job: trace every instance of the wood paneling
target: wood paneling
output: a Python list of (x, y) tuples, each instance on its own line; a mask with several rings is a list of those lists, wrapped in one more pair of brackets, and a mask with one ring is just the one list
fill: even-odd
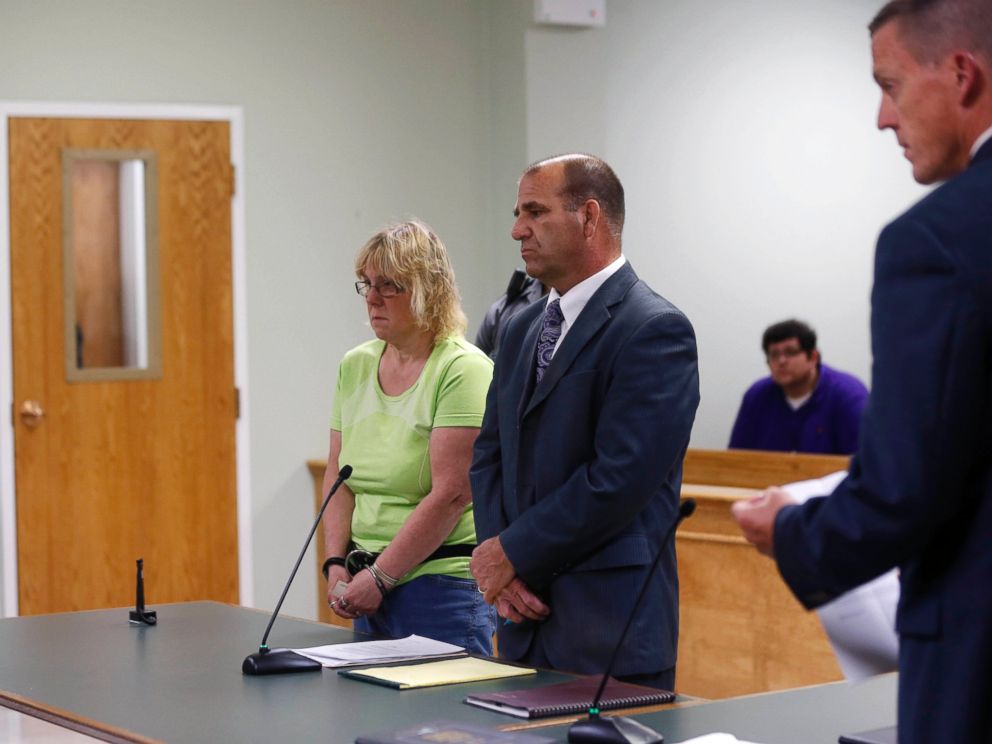
[(815, 478), (848, 468), (848, 457), (732, 450), (689, 450), (686, 456), (682, 497), (697, 500), (697, 512), (681, 526), (677, 534), (680, 588), (680, 631), (677, 683), (678, 692), (708, 698), (719, 698), (840, 680), (842, 675), (816, 613), (806, 612), (784, 584), (773, 561), (761, 555), (744, 540), (729, 510), (734, 501), (755, 496), (765, 486)]
[[(324, 542), (322, 538), (322, 530), (318, 529), (315, 537), (316, 549), (316, 586), (318, 620), (350, 629), (352, 626), (352, 622), (339, 617), (331, 611), (327, 604), (327, 583), (321, 572), (326, 553)], [(308, 460), (307, 465), (313, 481), (314, 489), (314, 517), (320, 508), (326, 495), (322, 493), (323, 478), (326, 467), (326, 461), (320, 460)]]
[[(756, 495), (759, 487), (819, 477), (846, 468), (849, 458), (764, 452), (689, 450), (686, 459), (686, 478), (681, 497), (697, 499), (697, 512), (678, 529), (677, 542), (680, 589), (680, 631), (676, 689), (680, 694), (713, 699), (841, 680), (842, 675), (816, 614), (805, 611), (781, 580), (774, 562), (760, 554), (744, 540), (729, 510), (734, 501)], [(318, 615), (322, 621), (347, 625), (326, 608), (326, 583), (318, 573), (325, 557), (322, 543), (318, 541), (316, 570)], [(310, 460), (307, 464), (313, 479), (315, 511), (320, 508), (324, 460)], [(688, 477), (709, 479), (707, 483), (689, 482)]]
[[(15, 406), (28, 399), (40, 401), (46, 413), (39, 426), (28, 428), (19, 418), (15, 423), (19, 596), (21, 614), (129, 605), (134, 599), (135, 558), (145, 559), (146, 598), (151, 603), (207, 599), (238, 601), (238, 573), (234, 426), (236, 417), (233, 363), (229, 125), (224, 122), (134, 121), (13, 118), (10, 122), (11, 267)], [(66, 383), (64, 362), (61, 167), (61, 149), (154, 149), (158, 159), (160, 281), (163, 365), (161, 379)]]
[(847, 468), (850, 457), (844, 456), (800, 454), (749, 450), (722, 450), (688, 449), (684, 463), (683, 483), (762, 489), (769, 486), (824, 476)]

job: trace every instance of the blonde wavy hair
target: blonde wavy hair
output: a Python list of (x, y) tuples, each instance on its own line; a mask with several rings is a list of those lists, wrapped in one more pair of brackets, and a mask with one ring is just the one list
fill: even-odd
[(411, 308), (419, 328), (432, 334), (435, 344), (451, 336), (462, 336), (467, 326), (467, 319), (461, 307), (460, 297), (455, 281), (455, 275), (445, 246), (429, 226), (417, 220), (410, 220), (386, 227), (373, 235), (359, 251), (355, 259), (355, 272), (358, 279), (365, 279), (367, 270), (372, 269), (386, 277), (410, 294)]

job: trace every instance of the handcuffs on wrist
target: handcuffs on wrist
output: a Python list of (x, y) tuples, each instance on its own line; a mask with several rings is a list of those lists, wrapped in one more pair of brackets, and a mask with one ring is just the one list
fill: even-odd
[[(355, 548), (348, 553), (344, 559), (334, 556), (326, 559), (321, 570), (325, 578), (329, 580), (329, 570), (332, 565), (341, 565), (353, 577), (363, 570), (368, 570), (383, 599), (399, 580), (392, 577), (375, 564), (377, 555), (363, 549)], [(343, 608), (347, 606), (342, 604)]]
[(379, 555), (367, 550), (356, 547), (349, 551), (344, 559), (343, 565), (347, 572), (353, 577), (363, 570), (374, 564)]
[(323, 575), (327, 580), (330, 567), (335, 565), (343, 567), (352, 578), (362, 570), (374, 564), (378, 554), (359, 548), (354, 548), (348, 552), (344, 558), (337, 556), (328, 557), (324, 562), (321, 569)]

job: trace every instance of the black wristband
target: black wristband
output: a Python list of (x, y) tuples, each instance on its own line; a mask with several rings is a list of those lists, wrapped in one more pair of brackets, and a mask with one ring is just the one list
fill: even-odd
[(330, 566), (335, 565), (345, 567), (345, 559), (341, 557), (333, 556), (325, 560), (322, 566), (321, 571), (325, 579), (328, 579), (329, 571)]

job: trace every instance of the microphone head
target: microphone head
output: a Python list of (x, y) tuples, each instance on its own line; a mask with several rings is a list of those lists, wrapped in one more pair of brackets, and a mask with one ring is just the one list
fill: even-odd
[(353, 470), (351, 465), (344, 465), (339, 472), (339, 479), (343, 481), (347, 479), (351, 476)]
[(681, 502), (679, 509), (679, 516), (684, 519), (692, 515), (696, 508), (696, 501), (692, 497)]

